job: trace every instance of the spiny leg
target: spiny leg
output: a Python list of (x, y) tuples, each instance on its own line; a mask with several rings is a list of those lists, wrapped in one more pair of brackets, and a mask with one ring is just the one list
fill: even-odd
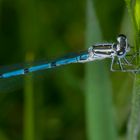
[(138, 54), (139, 56), (139, 52), (132, 54), (132, 56), (130, 62), (132, 62), (135, 58)]
[(140, 54), (139, 52), (138, 52), (131, 54), (127, 54), (126, 57), (130, 57), (130, 61), (129, 61), (131, 64), (136, 57), (137, 56)]
[(122, 72), (124, 70), (122, 64), (121, 60), (122, 59), (118, 58), (118, 62), (121, 70)]
[(126, 58), (125, 56), (123, 59), (126, 64), (128, 65), (132, 65)]
[(112, 59), (110, 69), (111, 71), (115, 71), (113, 68), (114, 63), (114, 59), (116, 58), (112, 57)]

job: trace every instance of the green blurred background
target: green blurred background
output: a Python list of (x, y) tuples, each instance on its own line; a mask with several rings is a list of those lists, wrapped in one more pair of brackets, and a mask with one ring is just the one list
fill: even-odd
[[(114, 73), (110, 72), (110, 60), (104, 60), (106, 61), (86, 64), (74, 64), (29, 75), (22, 77), (0, 80), (0, 140), (86, 140), (110, 140), (117, 139), (122, 140), (126, 138), (127, 124), (130, 111), (132, 86), (133, 86), (133, 75), (125, 73)], [(116, 41), (116, 38), (119, 33), (123, 33), (127, 35), (131, 41), (132, 32), (130, 23), (131, 21), (126, 9), (125, 2), (121, 0), (92, 0), (88, 1), (82, 0), (72, 0), (70, 1), (60, 0), (0, 0), (0, 64), (2, 68), (5, 65), (20, 63), (24, 63), (29, 61), (48, 60), (62, 56), (70, 52), (77, 52), (86, 48), (87, 44), (92, 44), (88, 40), (88, 27), (94, 33), (90, 40), (94, 39), (93, 43)], [(96, 17), (90, 23), (90, 9), (91, 4)], [(94, 28), (94, 22), (99, 26), (100, 31)], [(98, 96), (98, 89), (102, 89), (100, 96)], [(95, 78), (90, 78), (90, 75), (95, 75)], [(101, 37), (97, 37), (99, 33)], [(3, 71), (8, 70), (4, 68)], [(92, 69), (90, 68), (92, 64)]]

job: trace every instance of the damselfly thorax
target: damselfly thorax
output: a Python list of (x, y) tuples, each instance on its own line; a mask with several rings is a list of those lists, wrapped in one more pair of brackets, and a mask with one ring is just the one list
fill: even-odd
[(134, 54), (129, 54), (131, 50), (127, 40), (127, 37), (124, 35), (122, 34), (118, 36), (117, 39), (116, 43), (102, 43), (93, 45), (88, 49), (89, 57), (88, 59), (84, 61), (82, 59), (81, 62), (85, 62), (90, 61), (99, 60), (107, 58), (111, 58), (112, 60), (110, 70), (113, 71), (130, 72), (135, 72), (137, 71), (136, 66), (131, 63), (135, 61), (134, 60), (136, 56), (134, 52), (132, 53)]

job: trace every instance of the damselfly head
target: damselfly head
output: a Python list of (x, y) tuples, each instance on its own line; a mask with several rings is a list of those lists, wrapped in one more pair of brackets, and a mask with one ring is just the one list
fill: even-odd
[(127, 39), (127, 38), (124, 34), (120, 34), (121, 35), (118, 35), (117, 40), (120, 44), (121, 41), (126, 41)]
[(131, 51), (130, 50), (130, 47), (127, 41), (127, 37), (125, 35), (121, 34), (117, 37), (117, 40), (118, 42), (116, 48), (117, 56), (121, 58), (125, 56), (127, 52)]
[(124, 34), (120, 34), (117, 38), (118, 43), (119, 43), (121, 48), (125, 48), (126, 52), (129, 52), (130, 50), (130, 44), (129, 46), (127, 38)]
[(139, 53), (134, 52), (133, 48), (132, 50), (129, 49), (133, 47), (129, 45), (128, 42), (127, 37), (125, 35), (121, 34), (117, 37), (117, 43), (115, 43), (113, 48), (117, 57), (115, 57), (114, 56), (113, 61), (111, 65), (111, 70), (119, 71), (124, 72), (135, 72), (139, 71), (140, 68), (137, 66), (137, 62), (136, 57), (138, 54)]

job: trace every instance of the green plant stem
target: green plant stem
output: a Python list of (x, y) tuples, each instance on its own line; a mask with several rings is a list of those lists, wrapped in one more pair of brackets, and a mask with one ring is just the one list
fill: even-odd
[[(19, 5), (17, 6), (20, 14), (19, 20), (20, 22), (20, 29), (22, 52), (24, 52), (24, 56), (22, 57), (26, 57), (26, 62), (33, 61), (34, 59), (34, 57), (39, 45), (40, 34), (39, 31), (40, 27), (39, 20), (39, 16), (37, 10), (38, 6), (37, 1), (31, 0), (19, 0), (18, 3)], [(24, 88), (24, 113), (23, 132), (24, 140), (35, 140), (37, 136), (37, 135), (35, 132), (35, 109), (35, 103), (34, 105), (35, 97), (35, 89), (33, 80), (32, 75), (27, 75), (29, 76), (25, 77)]]
[(128, 128), (128, 135), (127, 133), (128, 140), (137, 140), (139, 130), (140, 118), (140, 85), (139, 87), (140, 83), (140, 75), (136, 75), (138, 76), (135, 76), (134, 91), (133, 90), (132, 105), (131, 112)]
[(24, 91), (24, 100), (25, 98), (24, 105), (24, 140), (35, 140), (35, 131), (34, 133), (35, 129), (34, 128), (35, 126), (34, 121), (35, 123), (34, 116), (34, 92), (33, 79), (31, 75), (29, 75), (25, 77), (24, 88), (25, 86)]
[[(138, 138), (139, 129), (140, 127), (139, 128), (140, 122), (140, 78), (139, 71), (135, 76), (135, 78), (133, 90), (132, 102), (131, 113), (128, 124), (128, 128), (127, 137), (128, 140), (137, 140)], [(140, 47), (140, 43), (139, 39), (140, 35), (140, 13), (139, 15), (140, 9), (140, 1), (138, 0), (134, 1), (126, 0), (126, 5), (127, 3), (128, 10), (132, 18), (134, 29), (134, 37), (136, 49), (138, 51)], [(138, 57), (138, 62), (137, 62), (139, 66), (139, 59)], [(132, 4), (133, 2), (133, 6)]]

